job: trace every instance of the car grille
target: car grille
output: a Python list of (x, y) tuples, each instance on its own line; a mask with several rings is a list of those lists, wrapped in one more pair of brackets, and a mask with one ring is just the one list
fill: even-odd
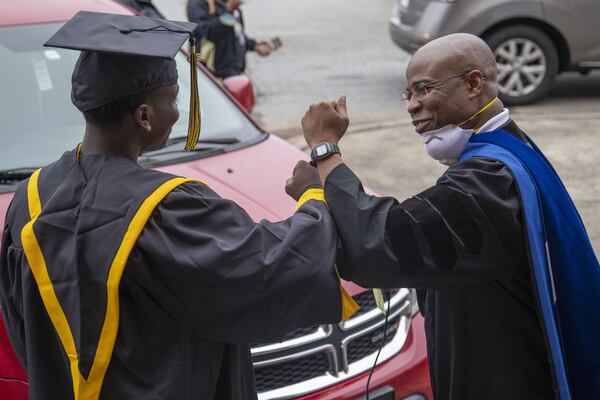
[[(362, 308), (350, 320), (334, 325), (315, 326), (299, 329), (289, 333), (281, 343), (254, 346), (252, 350), (259, 399), (280, 399), (289, 398), (312, 392), (348, 379), (370, 369), (383, 338), (385, 317), (377, 308), (372, 292), (368, 290), (353, 297)], [(413, 293), (406, 289), (390, 290), (391, 302), (391, 310), (387, 330), (387, 336), (378, 363), (384, 362), (400, 351), (404, 343), (411, 318)]]
[[(362, 336), (349, 343), (347, 351), (348, 355), (348, 362), (353, 363), (362, 359), (378, 350), (381, 345), (381, 341), (383, 338), (384, 330), (383, 326)], [(390, 343), (394, 336), (394, 334), (398, 327), (399, 323), (399, 317), (387, 323), (388, 325), (387, 332), (384, 345)]]
[(317, 331), (319, 327), (318, 325), (314, 325), (316, 326), (301, 328), (297, 329), (285, 335), (284, 340), (285, 341), (301, 337), (308, 335)]
[[(355, 318), (368, 312), (373, 309), (377, 307), (375, 299), (371, 290), (368, 290), (364, 292), (353, 297), (354, 301), (361, 307), (352, 317)], [(393, 291), (392, 295), (396, 293), (398, 291)]]
[(326, 372), (329, 368), (329, 364), (325, 353), (318, 353), (296, 360), (292, 360), (277, 364), (273, 366), (258, 369), (256, 375), (256, 381), (257, 391), (262, 392), (295, 384), (314, 378)]

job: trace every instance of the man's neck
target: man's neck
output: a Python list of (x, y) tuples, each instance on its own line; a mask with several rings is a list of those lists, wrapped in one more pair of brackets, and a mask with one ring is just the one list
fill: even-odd
[(81, 146), (81, 152), (83, 155), (102, 154), (120, 156), (128, 158), (136, 163), (141, 150), (140, 145), (132, 140), (130, 135), (118, 128), (111, 130), (101, 128), (87, 123), (85, 134)]
[[(488, 121), (495, 116), (499, 114), (503, 111), (504, 107), (503, 103), (498, 99), (486, 109), (470, 121), (462, 126), (464, 128), (478, 130)], [(486, 105), (484, 104), (482, 107)]]

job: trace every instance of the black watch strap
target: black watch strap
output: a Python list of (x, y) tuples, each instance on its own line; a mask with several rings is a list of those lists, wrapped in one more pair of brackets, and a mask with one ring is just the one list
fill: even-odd
[(321, 142), (315, 146), (312, 150), (310, 154), (311, 160), (310, 164), (313, 166), (316, 166), (316, 162), (327, 158), (334, 154), (341, 154), (339, 147), (335, 144), (327, 142)]

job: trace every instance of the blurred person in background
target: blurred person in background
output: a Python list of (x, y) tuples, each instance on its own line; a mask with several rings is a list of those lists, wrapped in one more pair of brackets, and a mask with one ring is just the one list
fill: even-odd
[(153, 3), (152, 0), (117, 0), (122, 4), (136, 11), (140, 14), (144, 16), (156, 18), (160, 18), (165, 19), (165, 17), (157, 8)]
[(255, 51), (262, 56), (268, 56), (277, 46), (271, 41), (258, 41), (247, 36), (244, 29), (244, 19), (240, 7), (245, 0), (229, 0), (225, 1), (213, 0), (189, 0), (186, 7), (188, 18), (191, 22), (197, 23), (196, 34), (197, 42), (201, 47), (198, 53), (202, 55), (202, 60), (209, 69), (218, 77), (222, 79), (243, 74), (246, 66), (245, 58), (247, 51)]

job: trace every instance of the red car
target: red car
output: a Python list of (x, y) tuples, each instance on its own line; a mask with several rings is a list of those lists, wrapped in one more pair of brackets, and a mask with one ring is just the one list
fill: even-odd
[[(51, 163), (66, 150), (74, 148), (82, 136), (85, 127), (83, 117), (70, 103), (70, 78), (78, 53), (42, 47), (42, 43), (79, 10), (128, 14), (132, 11), (110, 0), (21, 0), (0, 2), (0, 128), (2, 143), (0, 147), (0, 225), (4, 224), (4, 216), (18, 182), (27, 178), (35, 168)], [(264, 132), (248, 114), (253, 104), (251, 85), (246, 78), (232, 79), (223, 86), (201, 67), (198, 79), (203, 113), (202, 142), (196, 152), (184, 153), (181, 138), (185, 136), (189, 90), (187, 59), (183, 53), (177, 57), (180, 74), (179, 106), (182, 114), (165, 149), (142, 155), (140, 162), (145, 166), (207, 181), (222, 196), (235, 200), (256, 219), (281, 220), (292, 214), (295, 203), (284, 193), (283, 186), (296, 161), (306, 155), (279, 138)], [(350, 320), (340, 324), (308, 327), (289, 333), (285, 342), (253, 346), (254, 362), (259, 399), (356, 399), (364, 395), (368, 375), (383, 337), (384, 318), (376, 306), (371, 292), (350, 283), (344, 285), (361, 306), (360, 312)], [(406, 288), (393, 291), (388, 331), (371, 383), (371, 399), (431, 399), (422, 316), (418, 315), (414, 293)], [(27, 377), (14, 354), (0, 319), (0, 398), (4, 400), (27, 400)]]

